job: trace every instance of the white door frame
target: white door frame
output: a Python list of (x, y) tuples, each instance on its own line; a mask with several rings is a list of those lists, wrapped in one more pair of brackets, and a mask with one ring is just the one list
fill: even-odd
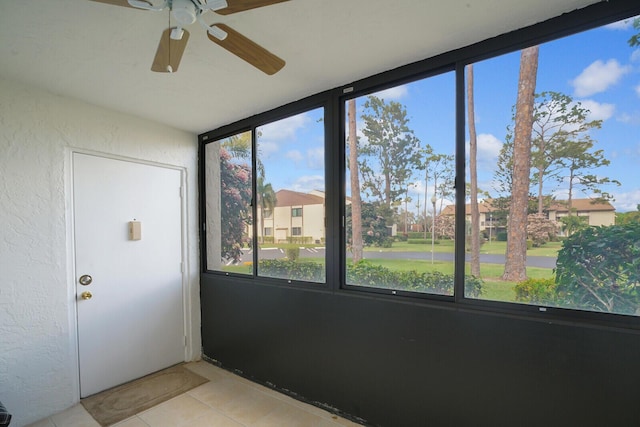
[(182, 192), (181, 203), (181, 261), (183, 266), (182, 273), (183, 327), (186, 339), (184, 355), (184, 361), (191, 361), (194, 357), (194, 351), (191, 296), (191, 289), (189, 285), (189, 239), (188, 235), (187, 184), (186, 178), (187, 172), (185, 167), (178, 166), (79, 148), (71, 148), (67, 147), (65, 159), (65, 201), (67, 240), (67, 298), (69, 309), (68, 315), (72, 364), (69, 368), (72, 373), (73, 383), (73, 403), (80, 402), (80, 371), (78, 334), (77, 301), (75, 254), (75, 249), (73, 182), (73, 157), (74, 153), (96, 156), (109, 159), (129, 162), (171, 169), (180, 171)]

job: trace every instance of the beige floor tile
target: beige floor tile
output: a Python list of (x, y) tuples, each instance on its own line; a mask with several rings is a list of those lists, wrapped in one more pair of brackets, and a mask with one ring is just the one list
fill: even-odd
[(149, 425), (136, 416), (134, 416), (127, 419), (113, 425), (110, 427), (149, 427)]
[(296, 406), (287, 404), (282, 404), (267, 415), (254, 423), (251, 427), (339, 427), (339, 424), (304, 410)]
[(80, 403), (60, 413), (51, 416), (51, 419), (56, 427), (100, 427), (99, 423), (97, 423), (85, 409)]
[(199, 361), (195, 362), (192, 362), (185, 364), (185, 367), (195, 373), (211, 381), (217, 381), (229, 378), (230, 374), (226, 371), (210, 363), (203, 361)]
[(213, 409), (211, 409), (208, 413), (196, 419), (189, 422), (188, 427), (245, 427), (245, 426), (220, 413)]
[(28, 425), (25, 427), (56, 427), (54, 423), (49, 418), (45, 418), (47, 419), (44, 419)]
[(246, 425), (249, 425), (268, 414), (280, 405), (283, 405), (282, 401), (271, 396), (246, 384), (233, 380), (224, 380), (224, 381), (208, 383), (188, 392), (192, 396), (212, 407), (236, 421)]
[(207, 413), (210, 409), (208, 406), (187, 394), (183, 394), (146, 411), (137, 414), (137, 416), (151, 427), (174, 427), (186, 425), (191, 421)]

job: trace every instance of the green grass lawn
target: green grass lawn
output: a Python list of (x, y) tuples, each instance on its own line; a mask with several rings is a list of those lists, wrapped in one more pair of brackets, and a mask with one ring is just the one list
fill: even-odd
[[(397, 241), (393, 243), (392, 248), (368, 247), (364, 248), (365, 252), (426, 252), (430, 253), (432, 247), (430, 243), (426, 244), (410, 244), (406, 242)], [(562, 246), (562, 242), (548, 242), (544, 246), (528, 249), (527, 254), (531, 256), (537, 256), (556, 257), (559, 250)], [(490, 243), (487, 242), (482, 245), (480, 250), (481, 254), (504, 254), (506, 250), (506, 242), (493, 241)], [(434, 252), (454, 253), (454, 242), (450, 240), (439, 240), (433, 246)]]
[[(483, 263), (481, 266), (481, 277), (483, 281), (483, 292), (480, 298), (488, 300), (511, 302), (515, 301), (515, 294), (514, 287), (516, 283), (503, 281), (501, 279), (504, 269), (504, 265)], [(435, 261), (432, 263), (429, 259), (419, 260), (367, 258), (367, 261), (372, 264), (381, 266), (394, 271), (440, 272), (440, 273), (453, 275), (454, 271), (454, 263), (450, 261)], [(553, 269), (531, 267), (527, 267), (527, 276), (530, 278), (547, 278), (553, 275)], [(252, 274), (252, 265), (250, 264), (235, 266), (227, 266), (223, 268), (224, 271), (243, 274)], [(306, 261), (314, 261), (319, 263), (323, 263), (325, 259), (319, 258), (302, 258)], [(465, 269), (465, 273), (470, 275), (470, 265), (466, 262)], [(420, 245), (406, 245), (409, 246), (422, 246)]]

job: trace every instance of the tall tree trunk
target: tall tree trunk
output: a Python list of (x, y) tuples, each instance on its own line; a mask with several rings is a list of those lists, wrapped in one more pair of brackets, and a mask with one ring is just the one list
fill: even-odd
[(531, 159), (531, 137), (533, 122), (533, 116), (534, 96), (537, 78), (538, 58), (539, 47), (535, 46), (523, 50), (521, 54), (518, 90), (516, 109), (513, 155), (513, 177), (507, 246), (504, 272), (502, 278), (507, 281), (521, 281), (526, 279), (527, 219), (530, 179)]
[(352, 227), (352, 261), (354, 264), (360, 261), (363, 256), (362, 224), (361, 209), (361, 200), (358, 163), (356, 120), (356, 109), (355, 100), (348, 100), (349, 145), (349, 164), (350, 172)]
[(478, 202), (477, 167), (477, 140), (475, 124), (474, 99), (474, 82), (473, 65), (467, 65), (467, 100), (468, 120), (470, 143), (470, 179), (471, 231), (471, 274), (480, 278), (480, 216)]
[(543, 176), (544, 168), (543, 164), (545, 161), (544, 156), (545, 148), (545, 142), (544, 137), (540, 138), (539, 156), (540, 158), (537, 165), (538, 177), (538, 214), (540, 217), (543, 213)]

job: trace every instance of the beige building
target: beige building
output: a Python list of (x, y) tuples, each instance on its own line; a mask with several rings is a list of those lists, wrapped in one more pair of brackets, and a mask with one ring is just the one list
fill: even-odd
[(310, 193), (302, 193), (289, 190), (278, 190), (276, 194), (276, 205), (273, 212), (265, 211), (264, 220), (261, 221), (261, 212), (258, 210), (258, 226), (260, 235), (267, 238), (272, 237), (274, 243), (285, 243), (292, 240), (299, 243), (323, 243), (325, 238), (325, 219), (324, 192), (315, 190)]
[[(590, 199), (572, 199), (572, 208), (579, 217), (586, 217), (590, 226), (605, 226), (614, 225), (615, 221), (615, 209), (609, 202), (595, 202)], [(560, 201), (555, 203), (547, 210), (549, 219), (557, 221), (561, 218), (569, 215), (569, 210), (566, 201)]]
[[(591, 199), (572, 199), (572, 209), (578, 216), (587, 218), (589, 226), (606, 226), (615, 224), (615, 208), (608, 202), (597, 202)], [(491, 229), (495, 232), (497, 227), (493, 225), (493, 217), (492, 213), (499, 210), (491, 205), (491, 201), (484, 201), (479, 203), (480, 221), (480, 231)], [(566, 200), (560, 200), (554, 202), (545, 212), (549, 220), (557, 221), (561, 218), (570, 215)], [(448, 205), (442, 210), (442, 215), (455, 215), (455, 205)], [(470, 204), (465, 205), (465, 216), (467, 221), (471, 222), (471, 215)]]

